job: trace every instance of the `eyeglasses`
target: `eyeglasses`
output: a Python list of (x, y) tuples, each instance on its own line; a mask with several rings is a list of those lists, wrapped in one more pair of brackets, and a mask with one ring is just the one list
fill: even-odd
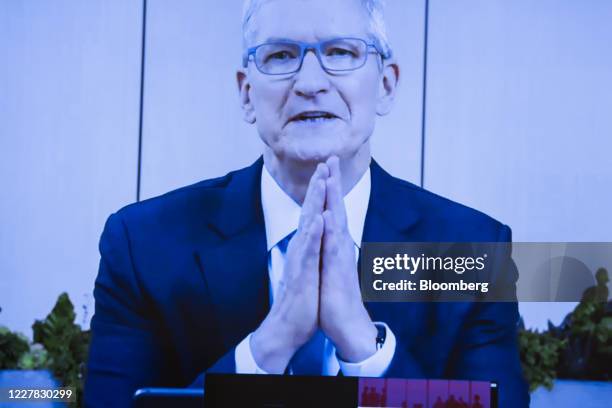
[(313, 50), (323, 69), (328, 72), (338, 72), (355, 70), (364, 66), (367, 60), (367, 55), (372, 52), (380, 54), (383, 60), (392, 56), (390, 52), (385, 53), (376, 45), (359, 38), (337, 38), (314, 43), (309, 43), (287, 40), (269, 42), (247, 49), (243, 56), (243, 65), (246, 69), (252, 56), (257, 68), (261, 73), (269, 75), (285, 75), (297, 72), (301, 69), (306, 52)]

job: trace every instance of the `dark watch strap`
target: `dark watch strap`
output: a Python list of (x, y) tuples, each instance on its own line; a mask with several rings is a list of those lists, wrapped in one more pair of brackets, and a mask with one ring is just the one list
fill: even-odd
[(377, 327), (376, 347), (377, 350), (380, 350), (383, 346), (385, 342), (386, 338), (386, 329), (384, 325), (375, 324), (376, 329)]

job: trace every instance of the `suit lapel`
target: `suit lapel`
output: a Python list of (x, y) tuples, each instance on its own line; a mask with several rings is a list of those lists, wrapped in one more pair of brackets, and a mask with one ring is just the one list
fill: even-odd
[(256, 163), (245, 169), (233, 173), (227, 185), (219, 191), (218, 204), (210, 217), (209, 227), (214, 231), (214, 242), (202, 242), (196, 250), (196, 258), (199, 262), (208, 289), (208, 293), (220, 330), (224, 348), (228, 349), (234, 346), (249, 333), (256, 329), (269, 310), (269, 289), (265, 229), (260, 196), (260, 182), (262, 163), (261, 157)]
[(405, 242), (410, 241), (410, 230), (418, 221), (420, 217), (419, 211), (411, 205), (411, 201), (408, 195), (409, 187), (405, 186), (403, 181), (394, 178), (383, 170), (373, 159), (370, 168), (372, 181), (370, 198), (364, 228), (362, 242)]

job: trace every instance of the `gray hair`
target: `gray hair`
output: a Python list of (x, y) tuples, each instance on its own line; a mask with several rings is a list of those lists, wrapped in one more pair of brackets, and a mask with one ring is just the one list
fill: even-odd
[[(384, 55), (391, 56), (391, 49), (388, 38), (384, 16), (385, 0), (359, 0), (366, 11), (369, 23), (369, 33), (376, 44), (380, 48)], [(246, 49), (254, 34), (254, 30), (252, 22), (252, 17), (266, 0), (245, 0), (244, 5), (242, 23), (243, 45)]]

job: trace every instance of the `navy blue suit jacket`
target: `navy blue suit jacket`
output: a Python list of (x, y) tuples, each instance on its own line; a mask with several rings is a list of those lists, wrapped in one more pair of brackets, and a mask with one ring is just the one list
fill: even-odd
[[(234, 368), (234, 347), (249, 333), (256, 329), (269, 310), (269, 300), (266, 241), (260, 194), (260, 176), (263, 162), (261, 158), (252, 165), (219, 178), (205, 181), (124, 208), (108, 218), (100, 243), (101, 261), (94, 292), (96, 301), (85, 391), (86, 406), (129, 406), (134, 389), (148, 386), (187, 387), (209, 370), (232, 372)], [(516, 334), (518, 312), (516, 303), (366, 303), (373, 320), (387, 322), (397, 338), (396, 352), (386, 375), (390, 377), (476, 379), (499, 381), (501, 407), (527, 407), (529, 396), (520, 368)], [(415, 242), (507, 241), (511, 239), (508, 227), (481, 213), (428, 192), (410, 183), (392, 177), (373, 161), (371, 167), (371, 194), (363, 235), (363, 242)]]

